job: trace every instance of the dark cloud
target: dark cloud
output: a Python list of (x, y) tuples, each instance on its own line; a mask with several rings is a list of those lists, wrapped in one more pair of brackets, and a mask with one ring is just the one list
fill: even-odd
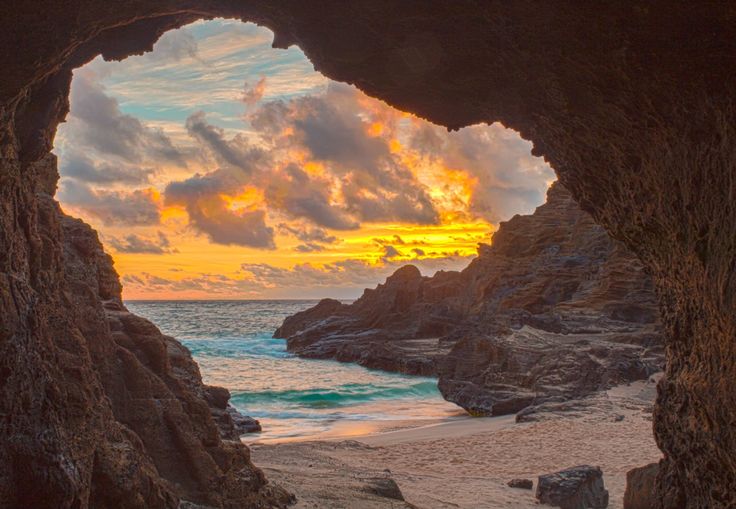
[[(311, 160), (323, 163), (328, 177), (338, 179), (341, 198), (342, 228), (347, 228), (346, 214), (353, 216), (353, 223), (361, 222), (399, 221), (420, 224), (437, 224), (440, 217), (425, 188), (409, 170), (402, 165), (390, 148), (390, 140), (383, 136), (374, 136), (369, 133), (370, 124), (366, 118), (366, 111), (360, 102), (362, 95), (354, 88), (344, 84), (330, 83), (325, 93), (297, 98), (288, 102), (278, 101), (265, 103), (249, 115), (250, 123), (275, 149), (294, 149), (308, 152)], [(336, 209), (331, 200), (326, 200), (327, 192), (323, 182), (315, 182), (322, 189), (304, 198), (305, 204), (290, 212), (297, 216), (309, 217), (325, 227), (336, 228), (324, 219), (333, 220)], [(298, 179), (291, 169), (291, 180), (296, 184), (314, 183), (301, 175)], [(332, 213), (324, 216), (328, 203)]]
[(160, 211), (154, 193), (148, 190), (120, 191), (95, 191), (85, 184), (72, 179), (62, 179), (57, 195), (60, 201), (67, 205), (78, 209), (108, 225), (133, 226), (155, 225), (160, 223)]
[(242, 136), (238, 135), (229, 140), (226, 139), (224, 130), (207, 122), (206, 115), (203, 111), (199, 111), (187, 117), (185, 125), (188, 133), (210, 152), (215, 159), (220, 165), (234, 167), (248, 174), (252, 173), (259, 165), (268, 161), (267, 153), (259, 148), (250, 147)]
[(325, 179), (311, 177), (305, 172), (293, 165), (288, 165), (280, 175), (275, 175), (266, 185), (265, 194), (266, 200), (269, 206), (285, 212), (294, 219), (308, 219), (319, 226), (339, 230), (349, 230), (358, 228), (360, 224), (348, 215), (342, 207), (331, 204), (330, 187), (330, 182)]
[(222, 195), (239, 188), (238, 182), (230, 173), (221, 170), (204, 175), (196, 175), (183, 181), (169, 183), (165, 190), (165, 204), (183, 206), (189, 217), (190, 225), (198, 231), (207, 235), (212, 242), (228, 245), (238, 245), (268, 249), (275, 249), (273, 228), (266, 225), (265, 210), (231, 210)]
[(304, 244), (297, 245), (294, 249), (295, 251), (305, 253), (320, 252), (325, 250), (325, 246), (320, 244), (312, 243), (308, 243)]
[(74, 141), (78, 150), (84, 148), (93, 150), (102, 155), (115, 156), (132, 163), (166, 162), (186, 166), (183, 154), (173, 144), (166, 134), (160, 129), (148, 127), (135, 117), (122, 113), (117, 100), (107, 95), (93, 72), (80, 71), (75, 74), (74, 86), (71, 92), (71, 111), (66, 129), (66, 138)]
[(394, 258), (401, 257), (402, 255), (395, 247), (391, 245), (384, 246), (384, 253), (382, 257), (383, 262), (388, 261)]
[(112, 246), (116, 251), (121, 253), (142, 254), (164, 254), (178, 251), (171, 249), (169, 239), (164, 233), (159, 231), (156, 237), (152, 238), (148, 237), (142, 237), (136, 234), (131, 234), (121, 238), (112, 237), (106, 240), (106, 243)]
[(298, 239), (304, 242), (317, 242), (326, 244), (330, 244), (338, 242), (338, 238), (332, 235), (329, 235), (328, 232), (321, 228), (306, 226), (297, 226), (281, 223), (278, 227), (281, 232), (293, 235)]
[(93, 184), (144, 184), (149, 183), (151, 175), (155, 172), (151, 169), (146, 169), (121, 163), (116, 165), (109, 164), (105, 162), (96, 163), (84, 155), (76, 151), (66, 153), (59, 166), (60, 176), (74, 178), (81, 181)]

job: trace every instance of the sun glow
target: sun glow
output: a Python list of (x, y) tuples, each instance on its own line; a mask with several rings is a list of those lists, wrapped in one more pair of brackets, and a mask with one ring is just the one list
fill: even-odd
[[(63, 208), (93, 224), (113, 257), (128, 299), (151, 298), (354, 297), (408, 262), (417, 265), (426, 275), (441, 269), (461, 270), (476, 254), (478, 243), (488, 243), (498, 221), (515, 213), (527, 212), (540, 203), (553, 174), (548, 167), (530, 154), (530, 145), (500, 126), (476, 126), (452, 133), (317, 74), (296, 47), (286, 51), (271, 50), (268, 30), (217, 20), (185, 26), (182, 33), (149, 54), (115, 63), (96, 60), (74, 73), (69, 121), (60, 127), (56, 142), (62, 177), (58, 196)], [(176, 41), (188, 41), (187, 51), (176, 51)]]

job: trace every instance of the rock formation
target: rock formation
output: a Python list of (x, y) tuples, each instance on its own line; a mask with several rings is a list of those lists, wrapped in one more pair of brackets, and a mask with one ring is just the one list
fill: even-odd
[(369, 367), (415, 374), (438, 375), (441, 393), (449, 400), (478, 415), (512, 414), (532, 405), (580, 398), (615, 384), (646, 378), (662, 369), (663, 355), (653, 284), (632, 252), (613, 240), (579, 207), (558, 183), (549, 189), (547, 202), (530, 215), (513, 217), (494, 234), (492, 246), (481, 246), (478, 257), (462, 272), (438, 272), (434, 277), (423, 277), (413, 265), (402, 267), (374, 290), (368, 290), (350, 306), (327, 298), (314, 307), (286, 319), (274, 336), (287, 338), (288, 349), (302, 356), (358, 362)]
[[(4, 358), (4, 369), (34, 348), (37, 355), (25, 374), (17, 372), (4, 380), (3, 389), (17, 388), (14, 418), (4, 420), (0, 486), (2, 507), (150, 507), (175, 508), (183, 501), (214, 507), (268, 507), (285, 505), (290, 497), (277, 487), (267, 485), (262, 473), (250, 462), (248, 449), (238, 440), (246, 419), (228, 406), (229, 393), (225, 389), (203, 385), (198, 367), (187, 349), (176, 340), (163, 334), (150, 322), (127, 311), (121, 300), (121, 287), (110, 257), (104, 252), (95, 232), (80, 220), (63, 215), (52, 198), (55, 185), (55, 158), (50, 156), (34, 167), (41, 181), (35, 197), (38, 237), (44, 256), (37, 261), (39, 282), (58, 297), (53, 308), (47, 309), (42, 324), (48, 335), (16, 342), (16, 355)], [(64, 369), (51, 376), (36, 378), (35, 371), (60, 357)], [(17, 292), (15, 298), (37, 300), (36, 295)], [(47, 415), (48, 421), (38, 423), (31, 420), (35, 414)], [(50, 279), (50, 271), (58, 271), (57, 280)]]
[(539, 477), (535, 496), (541, 504), (545, 504), (566, 509), (604, 509), (608, 507), (609, 494), (605, 488), (601, 468), (583, 465)]
[[(624, 497), (624, 509), (649, 509), (656, 505), (654, 491), (655, 483), (659, 467), (659, 463), (652, 463), (645, 466), (633, 469), (627, 472), (626, 477), (626, 487)], [(678, 501), (669, 501), (669, 505), (675, 506)]]
[[(102, 482), (89, 476), (96, 446), (122, 457), (123, 431), (109, 423), (101, 404), (88, 411), (73, 402), (102, 396), (89, 362), (75, 353), (80, 343), (66, 301), (59, 228), (46, 226), (36, 195), (45, 177), (33, 168), (49, 151), (56, 126), (66, 113), (71, 71), (99, 54), (118, 59), (147, 50), (164, 31), (201, 18), (219, 16), (259, 22), (275, 30), (274, 46), (299, 45), (319, 70), (332, 79), (351, 83), (395, 106), (451, 128), (497, 120), (534, 142), (534, 153), (545, 156), (580, 205), (613, 236), (638, 255), (651, 274), (659, 296), (668, 360), (655, 411), (655, 437), (664, 454), (657, 483), (657, 505), (680, 498), (686, 507), (728, 507), (736, 504), (736, 429), (736, 270), (736, 178), (736, 7), (731, 2), (569, 3), (531, 1), (453, 2), (426, 4), (389, 1), (326, 4), (316, 0), (164, 0), (157, 2), (119, 1), (113, 10), (107, 1), (27, 0), (4, 12), (0, 39), (0, 169), (0, 415), (1, 500), (11, 500), (29, 486), (60, 507), (70, 507)], [(123, 490), (130, 504), (160, 484), (130, 484)], [(35, 457), (35, 466), (21, 467), (17, 458)]]

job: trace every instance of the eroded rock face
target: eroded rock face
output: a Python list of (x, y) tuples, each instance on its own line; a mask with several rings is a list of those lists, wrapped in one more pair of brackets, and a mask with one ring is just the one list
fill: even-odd
[(274, 336), (287, 338), (288, 349), (302, 356), (358, 362), (366, 366), (413, 374), (438, 375), (442, 395), (476, 415), (497, 415), (515, 413), (531, 405), (577, 399), (617, 384), (643, 379), (662, 369), (663, 355), (653, 284), (634, 255), (607, 235), (558, 183), (549, 188), (547, 203), (528, 216), (517, 216), (500, 226), (493, 238), (493, 246), (481, 246), (478, 257), (462, 272), (440, 272), (432, 277), (423, 277), (415, 266), (404, 266), (375, 289), (368, 291), (350, 306), (327, 298), (312, 308), (286, 319)]
[[(6, 377), (3, 381), (3, 406), (14, 400), (31, 407), (15, 406), (3, 421), (0, 476), (1, 507), (85, 507), (175, 508), (182, 500), (210, 507), (270, 507), (285, 504), (289, 498), (285, 492), (267, 484), (262, 473), (250, 461), (248, 449), (238, 440), (240, 434), (227, 403), (230, 395), (219, 388), (205, 386), (188, 350), (173, 338), (163, 335), (152, 323), (127, 311), (121, 300), (121, 288), (110, 257), (104, 253), (94, 231), (82, 221), (63, 215), (49, 193), (55, 181), (55, 158), (49, 157), (33, 168), (44, 180), (33, 197), (39, 242), (38, 281), (47, 298), (54, 296), (57, 300), (40, 319), (44, 336), (27, 335), (25, 341), (3, 339), (4, 348), (16, 348), (13, 356), (6, 350), (2, 360)], [(14, 364), (28, 355), (30, 346), (36, 350), (25, 374), (10, 371)], [(64, 370), (39, 374), (55, 365)], [(41, 298), (38, 293), (27, 293), (31, 301)], [(21, 289), (11, 289), (19, 298)]]
[[(4, 15), (0, 43), (0, 67), (4, 72), (0, 85), (0, 349), (0, 412), (13, 418), (2, 422), (2, 437), (16, 436), (3, 447), (2, 486), (32, 486), (67, 507), (91, 487), (74, 472), (87, 469), (91, 451), (104, 431), (117, 434), (97, 412), (85, 413), (63, 403), (98, 392), (94, 382), (75, 383), (80, 391), (53, 390), (67, 379), (88, 378), (75, 353), (68, 310), (59, 307), (64, 292), (57, 230), (39, 228), (40, 212), (35, 196), (41, 183), (31, 164), (47, 155), (55, 127), (65, 114), (71, 70), (101, 53), (113, 59), (144, 51), (166, 30), (206, 16), (228, 16), (260, 22), (275, 30), (275, 47), (298, 44), (321, 72), (334, 79), (352, 83), (395, 106), (454, 129), (479, 122), (501, 121), (535, 143), (535, 153), (546, 156), (577, 201), (610, 233), (638, 255), (651, 273), (658, 291), (669, 357), (655, 415), (655, 436), (665, 455), (659, 476), (657, 504), (680, 497), (688, 507), (728, 507), (736, 504), (736, 430), (736, 312), (736, 200), (736, 144), (736, 7), (733, 3), (671, 2), (586, 5), (532, 2), (449, 2), (430, 6), (391, 1), (343, 3), (326, 8), (321, 1), (164, 0), (157, 2), (119, 2), (114, 10), (104, 1), (19, 1)], [(30, 471), (13, 470), (14, 460), (33, 450), (39, 452)], [(50, 431), (41, 435), (13, 435), (16, 430), (36, 428), (42, 424)], [(71, 349), (52, 355), (51, 338)], [(36, 468), (55, 465), (39, 484)], [(99, 437), (74, 444), (76, 437)], [(153, 482), (139, 492), (156, 490)]]

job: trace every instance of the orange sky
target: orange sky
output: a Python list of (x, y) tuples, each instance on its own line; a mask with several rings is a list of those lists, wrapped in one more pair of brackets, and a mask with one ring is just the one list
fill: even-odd
[(316, 72), (296, 47), (285, 51), (270, 49), (270, 31), (237, 22), (219, 20), (197, 23), (165, 35), (150, 54), (111, 64), (97, 60), (74, 73), (69, 121), (60, 128), (56, 142), (62, 177), (57, 195), (65, 211), (85, 219), (97, 229), (123, 280), (125, 299), (289, 298), (356, 297), (364, 287), (374, 286), (403, 263), (415, 263), (426, 275), (440, 269), (460, 269), (475, 255), (478, 242), (487, 242), (498, 221), (537, 207), (554, 175), (544, 162), (530, 155), (531, 145), (500, 125), (476, 126), (453, 133), (394, 109), (346, 85), (330, 82)]

